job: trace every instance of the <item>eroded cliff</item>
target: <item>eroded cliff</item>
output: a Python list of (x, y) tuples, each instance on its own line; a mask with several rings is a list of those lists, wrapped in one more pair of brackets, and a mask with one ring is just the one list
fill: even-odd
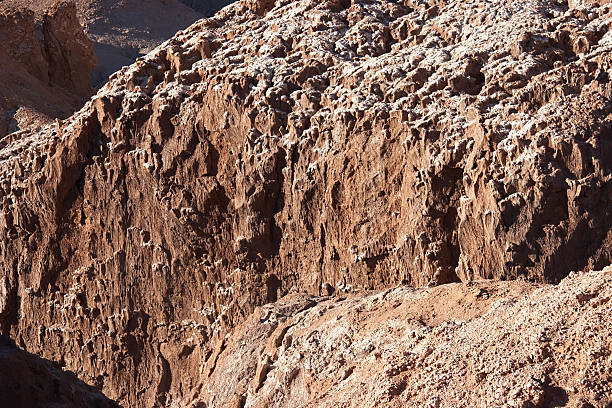
[(417, 286), (490, 278), (558, 282), (573, 270), (601, 269), (612, 261), (610, 69), (612, 8), (608, 5), (566, 3), (546, 0), (445, 2), (441, 1), (243, 1), (191, 26), (112, 78), (79, 113), (40, 132), (0, 139), (0, 249), (0, 328), (29, 351), (57, 361), (126, 406), (168, 405), (192, 394), (201, 376), (216, 359), (215, 343), (257, 306), (293, 291), (334, 294), (406, 284)]
[[(76, 6), (77, 16), (87, 35), (93, 42), (94, 50), (98, 58), (98, 64), (94, 67), (91, 77), (92, 85), (97, 88), (105, 83), (110, 75), (124, 66), (132, 64), (138, 57), (143, 55), (174, 35), (178, 30), (183, 29), (204, 16), (177, 0), (72, 0)], [(59, 0), (1, 0), (0, 7), (17, 9), (25, 8), (34, 12), (37, 18), (41, 18), (45, 11)], [(207, 1), (210, 11), (216, 11), (219, 7)]]

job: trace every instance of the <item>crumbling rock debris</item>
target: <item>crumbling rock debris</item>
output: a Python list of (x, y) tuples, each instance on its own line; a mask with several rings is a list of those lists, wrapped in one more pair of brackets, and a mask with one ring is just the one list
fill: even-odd
[[(504, 1), (271, 1), (243, 0), (184, 30), (130, 66), (119, 71), (75, 116), (35, 132), (21, 132), (0, 140), (0, 329), (28, 351), (59, 362), (124, 406), (163, 406), (197, 395), (199, 373), (214, 372), (228, 332), (259, 305), (275, 301), (290, 292), (343, 295), (360, 289), (383, 289), (401, 285), (421, 286), (484, 279), (524, 279), (545, 283), (560, 282), (570, 271), (599, 270), (612, 262), (612, 140), (611, 95), (612, 7), (592, 3), (573, 6), (552, 0)], [(253, 381), (255, 392), (265, 386), (268, 361)]]
[(231, 336), (212, 373), (202, 375), (200, 391), (190, 400), (180, 401), (179, 406), (231, 407), (456, 407), (606, 407), (612, 405), (612, 339), (607, 335), (612, 328), (612, 266), (603, 271), (571, 275), (557, 286), (510, 282), (481, 281), (470, 284), (450, 284), (433, 288), (413, 289), (404, 287), (349, 296), (343, 299), (292, 294), (276, 303), (258, 308)]
[(0, 8), (0, 76), (3, 85), (0, 91), (0, 137), (8, 133), (51, 122), (56, 117), (65, 118), (71, 114), (85, 102), (93, 92), (88, 78), (96, 64), (96, 59), (91, 42), (86, 36), (78, 21), (74, 3), (65, 1), (55, 1), (37, 20), (34, 12), (28, 9), (4, 7)]

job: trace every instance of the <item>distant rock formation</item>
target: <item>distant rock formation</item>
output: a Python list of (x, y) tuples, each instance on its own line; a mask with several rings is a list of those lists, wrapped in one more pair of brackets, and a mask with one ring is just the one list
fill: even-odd
[(90, 82), (90, 75), (96, 63), (96, 59), (91, 42), (84, 33), (78, 21), (74, 2), (58, 1), (46, 10), (37, 23), (33, 11), (21, 8), (0, 8), (0, 81), (3, 85), (0, 89), (0, 136), (29, 126), (46, 123), (56, 117), (64, 118), (74, 112), (93, 92)]
[(94, 42), (94, 48), (100, 62), (93, 73), (92, 82), (94, 86), (99, 87), (107, 81), (109, 76), (124, 66), (132, 64), (139, 57), (147, 53), (174, 35), (178, 31), (187, 27), (204, 16), (200, 13), (184, 5), (178, 0), (77, 0), (79, 15), (86, 28), (87, 33)]
[(557, 283), (574, 271), (600, 270), (612, 262), (612, 7), (608, 4), (569, 5), (557, 0), (502, 1), (378, 0), (276, 1), (242, 0), (195, 24), (118, 73), (75, 115), (41, 130), (0, 138), (0, 330), (28, 351), (58, 362), (126, 407), (164, 406), (198, 397), (201, 375), (214, 367), (226, 335), (256, 308), (293, 292), (344, 296), (356, 290), (444, 284), (492, 279)]
[[(91, 83), (96, 87), (103, 85), (110, 75), (124, 66), (132, 64), (136, 58), (145, 54), (172, 36), (179, 30), (185, 28), (203, 16), (202, 14), (176, 0), (74, 0), (77, 8), (77, 15), (87, 34), (94, 41), (94, 49), (98, 58), (98, 62), (91, 76)], [(0, 0), (0, 6), (7, 8), (26, 8), (35, 12), (36, 18), (41, 18), (47, 8), (58, 0)]]
[(44, 54), (48, 63), (47, 70), (49, 83), (66, 88), (79, 96), (89, 98), (93, 92), (90, 83), (90, 75), (97, 62), (92, 46), (92, 41), (85, 35), (77, 18), (76, 7), (73, 1), (55, 1), (43, 16), (41, 28), (43, 39)]
[(91, 97), (92, 89), (89, 82), (90, 73), (97, 62), (92, 47), (92, 43), (84, 33), (77, 19), (75, 3), (68, 1), (57, 1), (45, 10), (38, 24), (35, 19), (35, 14), (32, 10), (22, 8), (12, 9), (0, 9), (0, 39), (3, 45), (2, 50), (7, 58), (11, 58), (14, 62), (23, 64), (24, 68), (34, 77), (51, 86), (60, 86), (72, 92), (81, 97)]

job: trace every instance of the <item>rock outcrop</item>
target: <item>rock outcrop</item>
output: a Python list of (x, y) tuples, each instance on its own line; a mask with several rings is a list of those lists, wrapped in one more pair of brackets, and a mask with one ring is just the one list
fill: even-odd
[(231, 407), (592, 407), (609, 407), (612, 403), (612, 340), (608, 334), (612, 328), (612, 267), (602, 271), (568, 277), (557, 286), (539, 286), (522, 282), (475, 282), (471, 284), (453, 284), (418, 290), (403, 287), (380, 292), (352, 295), (342, 299), (294, 295), (260, 308), (230, 337), (211, 374), (204, 373), (201, 390), (192, 400), (179, 402), (178, 406)]
[(44, 12), (38, 23), (35, 19), (35, 13), (29, 9), (21, 8), (13, 9), (4, 7), (0, 15), (0, 39), (3, 45), (2, 51), (15, 62), (23, 64), (25, 70), (36, 78), (50, 86), (58, 86), (70, 91), (83, 98), (89, 98), (93, 92), (89, 82), (90, 73), (96, 64), (96, 60), (91, 41), (86, 36), (77, 19), (75, 3), (68, 1), (54, 1)]
[(43, 37), (44, 51), (48, 65), (47, 71), (49, 83), (63, 87), (74, 92), (81, 97), (91, 97), (92, 89), (90, 82), (90, 75), (97, 63), (92, 42), (85, 34), (77, 18), (75, 2), (62, 0), (55, 2), (43, 16), (41, 29)]
[(56, 117), (66, 118), (82, 105), (93, 93), (89, 77), (96, 63), (96, 59), (91, 42), (86, 36), (78, 21), (74, 3), (59, 0), (49, 7), (37, 21), (33, 11), (22, 8), (0, 8), (0, 41), (2, 45), (0, 52), (0, 78), (2, 85), (0, 92), (0, 136), (34, 125), (40, 125), (49, 122)]
[(74, 374), (63, 371), (56, 364), (18, 349), (6, 339), (0, 336), (0, 393), (2, 406), (6, 407), (69, 408), (81, 408), (85, 407), (98, 408), (114, 408), (119, 406), (105, 397), (97, 390), (81, 382)]
[(570, 271), (599, 270), (612, 262), (612, 127), (611, 108), (612, 8), (595, 4), (573, 6), (553, 0), (503, 1), (267, 1), (243, 0), (197, 23), (114, 76), (80, 112), (37, 133), (25, 133), (0, 139), (0, 330), (29, 351), (59, 362), (125, 406), (162, 406), (186, 399), (197, 391), (198, 379), (218, 358), (213, 345), (255, 308), (296, 290), (328, 295), (405, 285), (420, 286), (490, 278), (559, 283)]

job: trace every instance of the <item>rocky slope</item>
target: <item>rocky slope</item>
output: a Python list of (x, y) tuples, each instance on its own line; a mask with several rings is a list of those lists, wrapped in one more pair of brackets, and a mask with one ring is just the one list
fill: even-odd
[(609, 5), (566, 3), (548, 0), (505, 1), (287, 1), (243, 0), (195, 24), (112, 78), (80, 112), (39, 132), (0, 138), (0, 258), (0, 329), (29, 351), (59, 362), (125, 406), (163, 406), (187, 399), (197, 389), (200, 376), (217, 359), (214, 344), (256, 307), (293, 291), (337, 295), (359, 289), (382, 289), (404, 284), (419, 286), (489, 278), (558, 282), (570, 272), (604, 268), (612, 259), (610, 70), (612, 10)]
[(37, 20), (33, 11), (27, 9), (6, 7), (0, 3), (0, 71), (0, 138), (9, 132), (51, 122), (55, 117), (65, 118), (78, 109), (93, 92), (89, 81), (91, 72), (96, 64), (96, 59), (91, 42), (85, 35), (77, 19), (74, 3), (58, 1), (43, 11), (41, 17)]
[(612, 267), (602, 271), (568, 277), (558, 286), (539, 286), (518, 282), (475, 282), (471, 284), (453, 284), (418, 290), (403, 287), (380, 292), (352, 295), (342, 299), (295, 295), (258, 309), (230, 338), (211, 371), (202, 374), (202, 385), (190, 400), (182, 401), (175, 406), (231, 407), (599, 407), (612, 406), (612, 340), (609, 335), (612, 325)]
[(101, 62), (94, 72), (93, 83), (97, 86), (103, 85), (110, 75), (124, 66), (132, 64), (138, 57), (145, 54), (172, 36), (178, 31), (187, 27), (204, 16), (176, 0), (79, 0), (79, 10), (88, 34), (94, 41), (94, 48)]

